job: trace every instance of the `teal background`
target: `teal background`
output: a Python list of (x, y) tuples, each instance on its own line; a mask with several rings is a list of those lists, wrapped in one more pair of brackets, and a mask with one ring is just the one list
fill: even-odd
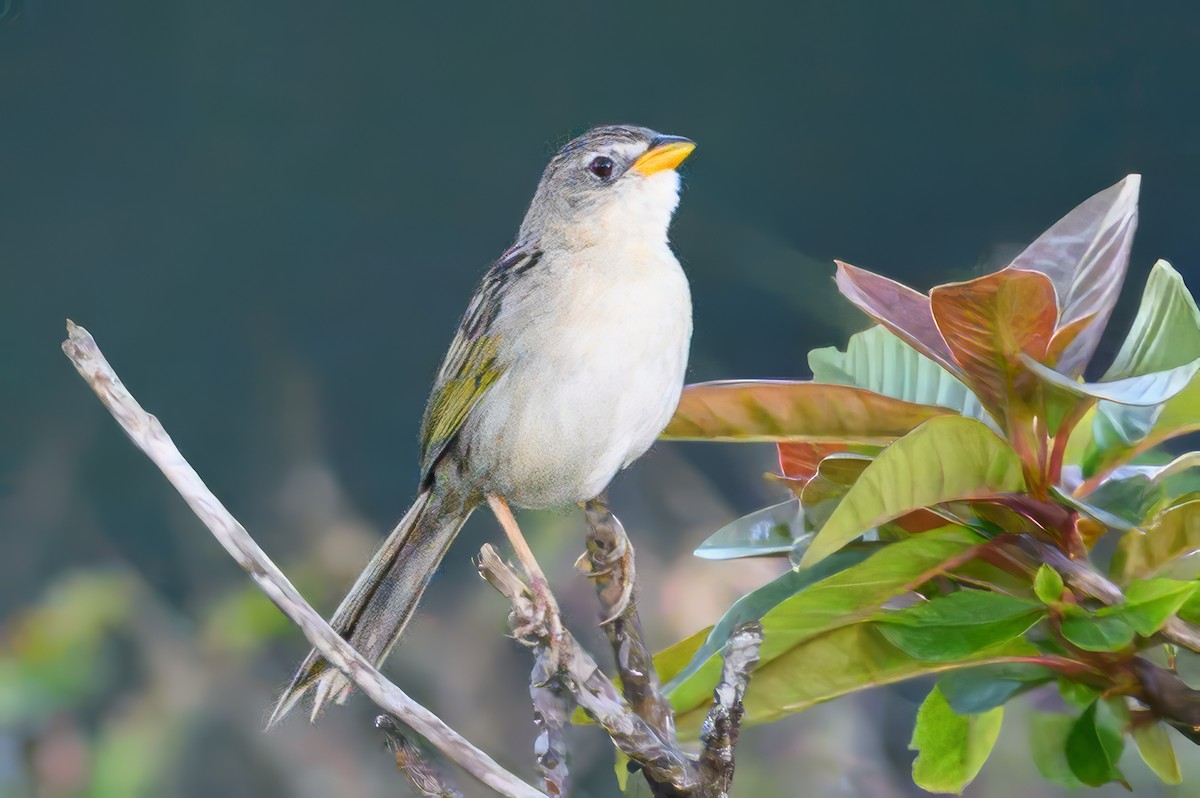
[[(518, 3), (60, 2), (0, 1), (0, 648), (71, 579), (108, 573), (139, 596), (116, 632), (93, 635), (81, 675), (47, 699), (10, 668), (0, 677), (0, 788), (16, 795), (324, 795), (393, 795), (402, 790), (367, 722), (371, 709), (362, 698), (312, 731), (298, 722), (267, 738), (255, 731), (272, 694), (304, 647), (297, 633), (262, 620), (258, 643), (195, 643), (220, 602), (244, 580), (146, 461), (130, 446), (57, 351), (66, 316), (88, 327), (140, 400), (159, 416), (200, 473), (323, 609), (330, 609), (375, 540), (407, 507), (416, 473), (416, 432), (428, 385), (479, 274), (510, 242), (547, 156), (593, 123), (634, 122), (697, 140), (672, 238), (693, 283), (696, 330), (689, 378), (806, 376), (806, 351), (838, 342), (864, 322), (832, 288), (833, 257), (927, 288), (996, 265), (1083, 199), (1134, 171), (1145, 175), (1129, 288), (1095, 366), (1114, 353), (1149, 265), (1166, 257), (1194, 284), (1199, 260), (1200, 106), (1195, 55), (1200, 16), (1195, 4), (1094, 2)], [(645, 551), (644, 586), (655, 644), (666, 645), (709, 623), (737, 594), (767, 579), (773, 564), (719, 565), (692, 562), (687, 552), (727, 520), (769, 501), (770, 448), (662, 445), (617, 482), (616, 507)], [(524, 653), (500, 638), (505, 610), (473, 576), (468, 557), (498, 530), (482, 516), (470, 525), (392, 671), (401, 683), (524, 773), (531, 730), (522, 696)], [(740, 795), (909, 795), (907, 736), (920, 685), (835, 703), (748, 736)], [(577, 517), (549, 514), (528, 519), (578, 628), (593, 625), (593, 604), (568, 567), (582, 539)], [(1057, 794), (1034, 774), (1018, 719), (968, 796)], [(586, 795), (612, 794), (602, 740), (581, 731), (577, 770)], [(179, 684), (146, 663), (172, 661)]]

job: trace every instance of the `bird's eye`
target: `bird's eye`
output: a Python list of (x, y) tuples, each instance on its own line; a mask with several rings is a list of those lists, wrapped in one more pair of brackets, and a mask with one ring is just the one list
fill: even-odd
[(606, 156), (597, 156), (591, 160), (588, 166), (588, 170), (601, 179), (608, 179), (612, 174), (614, 167), (614, 163), (612, 159)]

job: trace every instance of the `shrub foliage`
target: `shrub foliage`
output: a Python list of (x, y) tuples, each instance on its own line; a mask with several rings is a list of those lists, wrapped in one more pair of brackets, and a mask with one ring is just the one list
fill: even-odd
[(1057, 685), (1063, 711), (1037, 715), (1031, 737), (1034, 761), (1046, 778), (1071, 786), (1124, 781), (1117, 762), (1130, 741), (1164, 783), (1179, 782), (1171, 729), (1199, 742), (1200, 700), (1175, 673), (1177, 657), (1194, 656), (1200, 597), (1196, 551), (1200, 546), (1200, 452), (1166, 455), (1162, 445), (1200, 426), (1200, 313), (1179, 274), (1164, 260), (1152, 266), (1132, 328), (1111, 365), (1097, 383), (1082, 380), (1122, 288), (1137, 220), (1138, 176), (1133, 175), (1076, 207), (1001, 271), (923, 292), (839, 261), (835, 280), (842, 294), (876, 323), (840, 348), (817, 349), (808, 356), (814, 380), (797, 382), (729, 381), (688, 386), (666, 438), (771, 443), (778, 445), (781, 482), (795, 498), (752, 513), (714, 534), (696, 553), (718, 559), (757, 556), (791, 557), (792, 570), (740, 599), (719, 623), (662, 652), (656, 659), (684, 733), (696, 734), (720, 672), (720, 650), (734, 625), (761, 618), (766, 637), (746, 701), (747, 722), (767, 722), (855, 691), (921, 676), (938, 677), (915, 719), (913, 780), (928, 791), (960, 793), (984, 764), (1000, 730), (1006, 703), (1040, 686)]

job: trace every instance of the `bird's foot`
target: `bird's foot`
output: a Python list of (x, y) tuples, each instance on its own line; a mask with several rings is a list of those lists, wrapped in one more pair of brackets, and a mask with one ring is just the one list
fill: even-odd
[(519, 640), (548, 638), (549, 645), (552, 655), (556, 662), (564, 633), (560, 611), (556, 600), (548, 584), (542, 576), (538, 575), (529, 580), (528, 587), (531, 599), (531, 607), (524, 614), (526, 621), (513, 629), (515, 637)]
[(606, 603), (610, 609), (609, 616), (601, 622), (602, 626), (611, 623), (624, 614), (632, 601), (635, 581), (634, 551), (619, 520), (612, 514), (600, 499), (583, 505), (590, 528), (587, 543), (587, 549), (576, 561), (575, 568), (600, 586), (601, 592), (612, 596)]

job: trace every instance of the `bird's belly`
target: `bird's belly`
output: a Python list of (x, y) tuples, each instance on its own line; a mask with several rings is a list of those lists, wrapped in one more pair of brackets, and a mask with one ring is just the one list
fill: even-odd
[(522, 351), (483, 399), (470, 425), (468, 462), (482, 489), (525, 507), (551, 507), (587, 500), (601, 493), (617, 472), (647, 450), (675, 411), (683, 381), (691, 330), (690, 303), (681, 273), (682, 290), (656, 291), (643, 296), (634, 291), (616, 291), (587, 307), (579, 307), (546, 323), (541, 331), (535, 323), (521, 331)]

